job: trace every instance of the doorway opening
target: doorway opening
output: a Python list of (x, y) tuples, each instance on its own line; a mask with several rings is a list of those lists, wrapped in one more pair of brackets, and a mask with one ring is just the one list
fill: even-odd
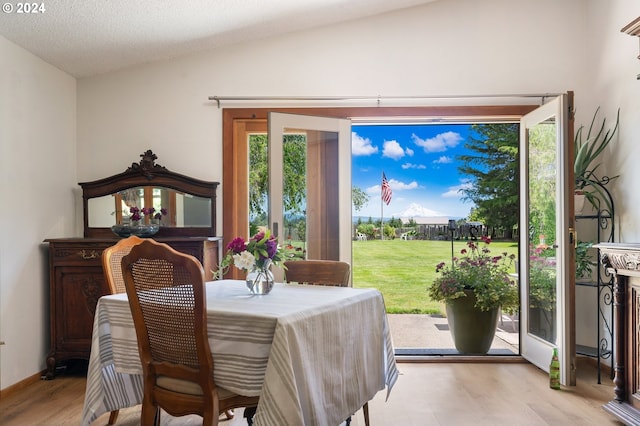
[[(389, 121), (389, 117), (425, 117), (425, 123), (434, 117), (441, 121), (445, 116), (452, 122), (467, 124), (478, 121), (514, 123), (525, 113), (536, 107), (532, 105), (520, 106), (485, 107), (349, 108), (323, 108), (227, 109), (223, 110), (224, 134), (224, 165), (223, 180), (235, 185), (223, 185), (223, 231), (225, 236), (247, 234), (249, 227), (249, 194), (248, 143), (248, 135), (267, 131), (267, 112), (272, 111), (350, 118), (356, 123), (358, 117), (368, 117), (368, 123)], [(444, 339), (450, 339), (445, 317), (435, 312), (411, 311), (404, 313), (397, 313), (390, 309), (389, 313), (394, 331), (394, 344), (399, 351), (404, 348), (415, 354), (441, 354), (454, 353), (453, 344), (435, 343), (435, 338), (429, 336), (428, 331), (436, 332)], [(464, 223), (451, 240), (446, 232), (436, 230), (437, 224), (423, 229), (420, 235), (412, 236), (410, 229), (400, 233), (393, 239), (381, 241), (360, 239), (355, 221), (352, 228), (353, 266), (354, 286), (359, 286), (360, 275), (376, 270), (361, 265), (358, 256), (359, 244), (378, 242), (398, 244), (383, 254), (390, 262), (397, 254), (400, 243), (410, 248), (411, 256), (404, 256), (403, 261), (411, 263), (411, 258), (419, 259), (434, 251), (422, 249), (419, 244), (436, 243), (444, 247), (444, 259), (437, 257), (440, 261), (451, 257), (451, 242), (457, 252), (465, 245), (463, 226), (478, 226), (468, 219), (469, 224)], [(495, 354), (518, 354), (518, 317), (502, 315), (499, 322), (500, 332), (505, 334), (505, 348), (498, 348)], [(433, 258), (420, 269), (410, 266), (405, 273), (422, 282), (415, 293), (408, 292), (406, 297), (410, 299), (426, 299), (426, 287), (428, 282), (422, 271), (434, 270), (437, 258)], [(415, 343), (402, 343), (408, 330), (414, 335)], [(437, 235), (435, 239), (423, 239), (421, 235)], [(397, 175), (388, 173), (387, 177), (393, 182)], [(404, 320), (402, 324), (393, 323), (396, 318)], [(397, 190), (395, 197), (396, 202), (402, 191)], [(425, 316), (432, 322), (425, 326)], [(372, 221), (381, 217), (372, 214)], [(358, 173), (354, 164), (353, 176)], [(495, 227), (487, 232), (497, 232)]]
[[(442, 262), (448, 263), (469, 250), (469, 243), (488, 250), (497, 256), (507, 252), (508, 271), (517, 285), (518, 233), (519, 208), (518, 163), (519, 122), (466, 122), (439, 124), (394, 123), (390, 120), (383, 123), (352, 124), (352, 170), (354, 239), (353, 246), (353, 287), (374, 287), (383, 292), (397, 355), (458, 355), (451, 333), (443, 304), (430, 299), (426, 288), (437, 278), (436, 265)], [(497, 331), (488, 355), (519, 355), (519, 315), (500, 311)], [(489, 238), (492, 242), (485, 247), (482, 238)]]

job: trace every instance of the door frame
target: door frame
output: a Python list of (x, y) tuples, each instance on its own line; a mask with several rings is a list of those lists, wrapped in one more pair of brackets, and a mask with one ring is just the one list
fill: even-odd
[[(373, 119), (384, 122), (385, 118), (396, 120), (405, 119), (426, 122), (434, 119), (444, 124), (448, 120), (454, 122), (473, 122), (481, 120), (512, 121), (519, 121), (521, 117), (539, 106), (538, 105), (526, 105), (447, 106), (381, 107), (320, 107), (222, 108), (223, 135), (222, 212), (222, 232), (224, 248), (236, 236), (247, 236), (249, 227), (248, 154), (248, 135), (252, 133), (267, 133), (267, 120), (269, 112), (281, 112), (285, 113), (350, 119), (355, 123)], [(236, 268), (231, 268), (227, 277), (238, 279), (242, 277), (242, 273)]]

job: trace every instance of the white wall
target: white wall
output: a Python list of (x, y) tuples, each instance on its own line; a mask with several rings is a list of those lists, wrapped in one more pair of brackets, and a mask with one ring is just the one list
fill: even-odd
[(639, 38), (630, 36), (619, 31), (627, 24), (640, 15), (640, 2), (633, 0), (618, 0), (611, 2), (604, 2), (597, 0), (589, 0), (589, 16), (590, 30), (588, 39), (590, 48), (587, 60), (589, 72), (593, 74), (593, 80), (587, 102), (588, 108), (584, 113), (589, 115), (581, 121), (587, 123), (596, 107), (601, 106), (601, 110), (609, 123), (614, 122), (617, 109), (620, 108), (620, 125), (617, 142), (607, 151), (605, 167), (609, 175), (621, 175), (610, 185), (613, 192), (617, 219), (616, 240), (622, 242), (640, 242), (640, 218), (637, 208), (640, 203), (640, 195), (635, 184), (640, 180), (640, 171), (637, 160), (640, 156), (640, 80), (635, 79), (640, 72), (640, 62), (637, 58), (640, 53)]
[(42, 241), (50, 237), (73, 236), (76, 222), (73, 189), (76, 182), (76, 80), (0, 36), (0, 191), (2, 202), (0, 221), (2, 228), (0, 246), (0, 337), (6, 344), (0, 347), (0, 390), (44, 369), (46, 355), (49, 349), (49, 315), (48, 260)]
[[(637, 59), (638, 41), (619, 32), (622, 26), (640, 14), (637, 0), (482, 0), (444, 0), (420, 7), (320, 29), (247, 43), (164, 62), (155, 63), (81, 80), (77, 84), (77, 152), (72, 131), (44, 132), (43, 125), (36, 122), (36, 129), (17, 127), (16, 132), (38, 133), (38, 143), (28, 155), (19, 155), (27, 162), (36, 162), (36, 177), (51, 176), (44, 199), (28, 197), (29, 204), (41, 203), (46, 213), (23, 213), (11, 216), (23, 227), (44, 227), (53, 221), (47, 214), (62, 212), (59, 224), (30, 237), (30, 241), (10, 263), (4, 260), (8, 244), (3, 241), (0, 268), (2, 276), (2, 338), (7, 340), (7, 323), (23, 322), (24, 303), (38, 313), (21, 330), (29, 343), (19, 352), (6, 345), (2, 350), (2, 388), (43, 368), (48, 343), (46, 285), (42, 271), (21, 271), (20, 265), (35, 257), (39, 242), (46, 237), (66, 236), (80, 232), (81, 218), (72, 221), (72, 193), (77, 194), (77, 182), (92, 180), (123, 171), (149, 147), (158, 155), (158, 163), (170, 169), (204, 179), (222, 181), (221, 110), (206, 98), (211, 95), (249, 96), (432, 95), (462, 95), (561, 92), (575, 90), (577, 110), (592, 112), (594, 105), (602, 105), (607, 114), (620, 104), (623, 113), (618, 150), (626, 155), (612, 154), (611, 165), (623, 173), (615, 188), (625, 241), (640, 240), (640, 225), (636, 225), (631, 203), (639, 201), (630, 184), (638, 177), (631, 164), (636, 150), (634, 141), (640, 133), (638, 117), (640, 83), (634, 80), (640, 69)], [(28, 82), (25, 113), (41, 106), (50, 117), (75, 108), (70, 100), (63, 100), (60, 108), (50, 100), (43, 105), (37, 80)], [(19, 70), (48, 67), (32, 63), (4, 41), (1, 53), (10, 49)], [(52, 82), (57, 71), (51, 70), (46, 82), (73, 97), (73, 80), (59, 72), (60, 85)], [(17, 92), (9, 97), (12, 103), (26, 102), (24, 93)], [(9, 298), (17, 299), (21, 307), (4, 312)], [(32, 358), (25, 367), (15, 361), (27, 352)], [(23, 287), (27, 278), (20, 275), (32, 274), (33, 288)], [(37, 155), (38, 150), (62, 150), (47, 153), (46, 157)], [(27, 184), (15, 196), (34, 189)], [(629, 197), (629, 202), (618, 201), (623, 195)], [(73, 127), (73, 120), (65, 117), (64, 121)], [(15, 174), (23, 171), (13, 163)]]
[[(408, 95), (458, 95), (563, 92), (567, 90), (584, 90), (586, 77), (574, 70), (584, 67), (584, 49), (575, 48), (585, 44), (586, 28), (584, 19), (576, 16), (575, 9), (584, 11), (583, 0), (567, 0), (519, 1), (516, 9), (509, 0), (447, 0), (417, 8), (326, 28), (248, 43), (172, 61), (151, 64), (78, 81), (78, 175), (80, 180), (91, 180), (122, 170), (147, 148), (154, 150), (165, 167), (207, 179), (221, 180), (221, 109), (207, 99), (209, 95), (255, 96)], [(552, 6), (558, 11), (552, 15), (545, 11)], [(545, 31), (540, 31), (540, 22), (544, 22)]]

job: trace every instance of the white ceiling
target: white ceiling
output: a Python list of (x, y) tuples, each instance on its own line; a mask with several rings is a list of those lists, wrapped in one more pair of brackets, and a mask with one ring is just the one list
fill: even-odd
[[(17, 13), (18, 1), (5, 0), (0, 15), (0, 35), (62, 70), (78, 78), (107, 72), (138, 64), (167, 59), (231, 44), (360, 18), (432, 2), (436, 0), (190, 0), (184, 1), (148, 0), (41, 0), (35, 3), (44, 5), (44, 12), (33, 14)], [(3, 9), (13, 5), (11, 13)]]

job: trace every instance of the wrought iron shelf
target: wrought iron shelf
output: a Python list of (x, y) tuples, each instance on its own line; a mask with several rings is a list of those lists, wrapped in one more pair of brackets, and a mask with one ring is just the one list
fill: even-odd
[[(576, 286), (595, 288), (597, 300), (597, 327), (596, 346), (576, 345), (576, 353), (597, 359), (597, 383), (601, 384), (601, 362), (604, 358), (613, 360), (613, 338), (614, 318), (612, 306), (613, 298), (613, 279), (600, 266), (600, 249), (596, 249), (596, 255), (597, 269), (595, 282), (583, 281), (576, 280)], [(578, 215), (574, 216), (576, 220), (597, 220), (597, 242), (614, 242), (615, 225), (614, 220), (614, 204), (610, 193), (602, 183), (600, 186), (608, 198), (611, 211), (604, 209), (599, 210), (594, 214)], [(610, 379), (614, 378), (614, 369), (610, 368)], [(609, 182), (607, 178), (604, 182)]]

